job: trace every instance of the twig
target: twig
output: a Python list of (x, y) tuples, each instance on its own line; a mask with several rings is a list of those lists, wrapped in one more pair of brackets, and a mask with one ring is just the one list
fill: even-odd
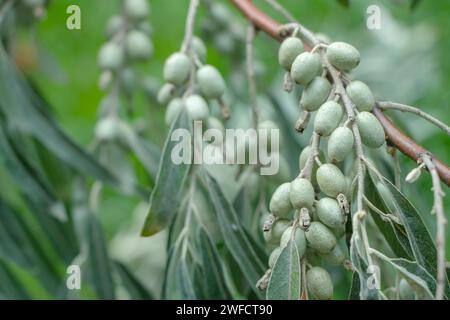
[(414, 114), (419, 116), (423, 118), (438, 127), (444, 131), (450, 136), (450, 127), (441, 121), (430, 115), (424, 112), (418, 108), (402, 104), (389, 101), (378, 102), (378, 107), (382, 110), (397, 110)]
[(193, 35), (193, 31), (195, 23), (195, 19), (197, 12), (197, 11), (199, 4), (199, 0), (190, 0), (190, 4), (187, 19), (186, 21), (185, 34), (181, 50), (184, 52), (188, 52), (191, 50), (191, 46)]
[(437, 256), (437, 283), (435, 296), (436, 300), (441, 300), (444, 298), (444, 294), (446, 283), (446, 260), (445, 253), (446, 239), (445, 232), (447, 221), (445, 215), (443, 204), (443, 200), (444, 194), (440, 185), (440, 179), (433, 160), (429, 154), (422, 154), (421, 158), (430, 172), (432, 179), (434, 198), (433, 212), (436, 214), (437, 232), (436, 238)]

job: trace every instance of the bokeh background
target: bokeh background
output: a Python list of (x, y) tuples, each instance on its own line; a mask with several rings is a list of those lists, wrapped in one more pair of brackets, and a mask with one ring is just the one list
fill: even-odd
[[(335, 0), (280, 0), (303, 24), (314, 31), (327, 34), (331, 39), (350, 42), (362, 51), (362, 63), (353, 76), (368, 83), (379, 100), (390, 100), (417, 106), (445, 122), (450, 123), (450, 35), (450, 2), (422, 0), (412, 10), (411, 1), (391, 0), (379, 1), (351, 0), (348, 7)], [(119, 0), (56, 0), (51, 3), (45, 19), (33, 27), (22, 31), (17, 47), (16, 58), (23, 71), (34, 81), (44, 97), (49, 101), (60, 124), (73, 139), (87, 147), (93, 138), (98, 106), (104, 94), (98, 87), (99, 70), (97, 66), (97, 52), (105, 40), (105, 28), (108, 18), (119, 12)], [(112, 255), (120, 259), (131, 261), (135, 272), (143, 283), (158, 295), (164, 263), (164, 233), (145, 239), (139, 237), (139, 228), (146, 210), (135, 209), (140, 200), (106, 189), (99, 214)], [(183, 38), (185, 18), (189, 0), (150, 0), (153, 31), (152, 39), (155, 51), (151, 61), (140, 66), (141, 73), (161, 80), (163, 62), (168, 55), (178, 49)], [(450, 138), (418, 117), (393, 112), (389, 113), (401, 128), (446, 163), (450, 163)], [(256, 41), (256, 54), (263, 67), (264, 72), (258, 83), (258, 90), (263, 92), (277, 86), (281, 88), (279, 67), (277, 61), (278, 44), (264, 34), (259, 34)], [(142, 93), (136, 101), (136, 111), (132, 119), (144, 119), (149, 128), (146, 138), (156, 145), (162, 146), (167, 130), (164, 124), (164, 108), (148, 100)], [(430, 213), (432, 202), (431, 183), (428, 175), (424, 174), (417, 183), (417, 188), (404, 187), (405, 193), (410, 197), (426, 221), (430, 229), (434, 233), (434, 218)], [(233, 59), (221, 53), (208, 41), (208, 62), (218, 67), (226, 77), (233, 63)], [(79, 4), (82, 14), (82, 29), (70, 31), (66, 27), (66, 9), (71, 4)], [(381, 30), (370, 30), (366, 27), (367, 7), (374, 4), (381, 7)], [(404, 176), (414, 167), (414, 163), (400, 155)], [(281, 21), (281, 17), (261, 0), (253, 0), (256, 4)], [(245, 22), (234, 8), (237, 26), (245, 26)], [(450, 219), (450, 196), (443, 201)], [(450, 257), (450, 241), (447, 241), (447, 256)], [(227, 0), (220, 1), (232, 8)], [(200, 21), (205, 10), (200, 10)]]

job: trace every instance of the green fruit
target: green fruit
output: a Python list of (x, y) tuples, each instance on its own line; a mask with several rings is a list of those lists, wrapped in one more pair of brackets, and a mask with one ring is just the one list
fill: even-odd
[[(306, 241), (305, 232), (301, 229), (297, 227), (295, 229), (295, 234), (294, 239), (297, 249), (299, 256), (299, 258), (302, 258), (306, 251)], [(293, 227), (291, 226), (285, 230), (281, 238), (280, 242), (280, 246), (281, 248), (285, 248), (288, 244), (292, 237)]]
[(108, 38), (112, 38), (113, 36), (117, 34), (121, 31), (125, 29), (126, 23), (125, 19), (121, 16), (112, 16), (108, 21), (106, 30), (106, 34)]
[(150, 9), (148, 4), (146, 0), (125, 0), (123, 5), (124, 9), (125, 15), (131, 19), (136, 21), (144, 19), (148, 17)]
[(297, 56), (292, 64), (291, 71), (291, 76), (293, 80), (297, 83), (302, 85), (306, 85), (313, 80), (320, 71), (321, 67), (322, 67), (320, 58), (318, 54), (313, 54), (308, 52), (304, 52)]
[(321, 191), (325, 193), (328, 197), (336, 198), (340, 193), (344, 194), (346, 192), (347, 188), (345, 177), (341, 171), (338, 167), (332, 164), (323, 164), (318, 168), (316, 178), (317, 176), (317, 181)]
[(365, 111), (370, 112), (373, 108), (375, 104), (375, 98), (372, 92), (368, 86), (364, 83), (360, 81), (353, 81), (347, 86), (346, 91), (348, 96), (356, 106), (360, 112)]
[(377, 148), (382, 146), (385, 141), (385, 133), (383, 128), (378, 120), (372, 113), (366, 112), (360, 112), (356, 118), (357, 123), (361, 137), (362, 142), (367, 146), (371, 148)]
[(264, 232), (264, 237), (267, 243), (272, 244), (279, 244), (282, 236), (284, 232), (288, 229), (290, 225), (290, 221), (289, 220), (281, 219), (277, 219), (272, 225), (269, 231)]
[(408, 282), (408, 281), (402, 278), (400, 281), (399, 286), (399, 296), (401, 300), (415, 300), (415, 294), (411, 286)]
[(328, 155), (331, 161), (339, 162), (344, 160), (347, 155), (352, 151), (354, 143), (354, 137), (353, 133), (349, 128), (345, 127), (339, 127), (333, 131), (328, 141)]
[(319, 222), (312, 222), (309, 228), (306, 232), (306, 237), (309, 246), (318, 252), (322, 254), (326, 254), (331, 252), (335, 247), (337, 242), (336, 238), (330, 229), (323, 224)]
[(326, 101), (330, 94), (331, 90), (331, 85), (328, 80), (322, 77), (316, 76), (303, 90), (300, 102), (301, 107), (308, 111), (315, 111)]
[(165, 83), (160, 89), (158, 92), (157, 97), (157, 101), (162, 105), (167, 105), (168, 102), (173, 98), (175, 93), (175, 89), (176, 89), (174, 85), (170, 83)]
[(344, 225), (344, 217), (342, 213), (339, 205), (336, 200), (331, 198), (326, 197), (319, 200), (316, 206), (317, 213), (319, 218), (322, 223), (331, 228), (338, 228)]
[(192, 120), (197, 121), (205, 121), (208, 119), (209, 115), (209, 108), (207, 103), (204, 98), (198, 95), (192, 95), (187, 98), (186, 97), (185, 106), (187, 111)]
[(328, 272), (324, 269), (320, 267), (313, 267), (307, 271), (306, 276), (306, 283), (309, 294), (316, 300), (331, 300), (333, 296), (333, 284), (330, 276)]
[(326, 263), (335, 266), (341, 266), (344, 262), (346, 258), (345, 255), (339, 245), (336, 245), (334, 249), (329, 253), (325, 255), (322, 256), (322, 257)]
[(180, 52), (176, 52), (171, 55), (165, 62), (163, 72), (165, 81), (171, 83), (175, 85), (181, 85), (188, 79), (190, 72), (191, 66), (191, 62), (189, 58), (186, 54)]
[(165, 115), (165, 122), (167, 126), (171, 126), (172, 123), (178, 116), (183, 107), (183, 104), (181, 99), (179, 98), (175, 98), (170, 101), (170, 102), (167, 107)]
[(207, 54), (207, 49), (204, 43), (201, 39), (197, 37), (193, 37), (192, 42), (192, 48), (195, 53), (200, 61), (205, 63)]
[(216, 68), (210, 65), (206, 65), (202, 67), (197, 71), (197, 79), (200, 89), (206, 98), (211, 99), (219, 99), (224, 95), (225, 91), (225, 82), (223, 78), (219, 72)]
[(282, 43), (280, 47), (278, 55), (278, 59), (280, 64), (285, 70), (290, 71), (292, 65), (296, 57), (303, 52), (304, 46), (302, 40), (296, 37), (287, 37)]
[(111, 141), (116, 139), (120, 136), (119, 121), (114, 117), (107, 117), (100, 119), (96, 125), (95, 130), (95, 136), (97, 140), (102, 141)]
[(322, 264), (322, 259), (320, 255), (313, 249), (309, 247), (307, 247), (305, 255), (306, 255), (307, 262), (313, 266), (321, 266)]
[(153, 47), (148, 37), (145, 33), (141, 31), (134, 30), (129, 32), (126, 38), (126, 48), (128, 55), (131, 59), (144, 60), (149, 58), (153, 52)]
[(269, 208), (270, 212), (276, 216), (281, 218), (288, 217), (293, 208), (290, 201), (290, 187), (291, 183), (287, 182), (282, 184), (277, 188), (273, 194), (269, 204)]
[(269, 257), (269, 261), (268, 264), (270, 268), (273, 268), (277, 260), (283, 249), (280, 247), (276, 247), (271, 253)]
[(292, 206), (296, 209), (300, 209), (304, 207), (309, 209), (313, 206), (315, 194), (314, 189), (310, 181), (306, 179), (301, 178), (297, 178), (291, 182), (290, 193), (290, 199)]
[(360, 55), (357, 49), (349, 44), (342, 42), (334, 42), (328, 46), (326, 55), (328, 60), (332, 65), (341, 70), (346, 71), (356, 68), (360, 62)]
[(343, 112), (342, 108), (340, 104), (334, 101), (328, 101), (323, 104), (319, 109), (316, 115), (314, 123), (314, 130), (318, 135), (323, 136), (329, 136), (338, 126), (341, 121), (342, 116)]
[(345, 224), (344, 224), (337, 228), (331, 229), (330, 229), (334, 235), (335, 235), (336, 239), (341, 239), (345, 234)]
[(114, 71), (121, 67), (124, 59), (124, 54), (123, 50), (121, 46), (114, 42), (110, 42), (103, 45), (99, 52), (98, 59), (98, 63), (101, 69)]

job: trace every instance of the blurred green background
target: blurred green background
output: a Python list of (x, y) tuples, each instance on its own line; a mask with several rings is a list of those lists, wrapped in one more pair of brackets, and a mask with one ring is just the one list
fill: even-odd
[[(391, 100), (416, 106), (450, 124), (450, 61), (447, 56), (450, 51), (450, 2), (423, 0), (413, 11), (410, 7), (411, 1), (390, 0), (380, 1), (353, 0), (347, 8), (335, 0), (280, 0), (303, 24), (314, 31), (327, 34), (331, 39), (350, 42), (362, 51), (362, 64), (353, 76), (369, 83), (379, 100)], [(119, 0), (55, 0), (50, 6), (46, 18), (35, 26), (35, 33), (24, 32), (20, 46), (25, 51), (35, 35), (39, 48), (39, 65), (30, 69), (30, 75), (54, 109), (57, 119), (73, 139), (85, 146), (92, 140), (98, 105), (104, 95), (97, 85), (100, 72), (96, 64), (98, 50), (105, 41), (104, 31), (107, 19), (118, 12)], [(141, 72), (161, 79), (163, 61), (172, 52), (178, 49), (183, 38), (185, 18), (189, 0), (150, 0), (155, 53), (150, 63), (140, 66)], [(121, 247), (117, 235), (134, 226), (132, 216), (137, 200), (108, 191), (101, 209), (100, 218), (112, 246)], [(450, 163), (450, 138), (419, 118), (391, 112), (399, 126), (446, 163)], [(278, 44), (261, 33), (256, 40), (256, 54), (265, 67), (264, 78), (257, 84), (262, 93), (271, 86), (279, 73), (277, 54)], [(164, 108), (150, 102), (142, 97), (137, 100), (135, 117), (144, 117), (151, 129), (147, 138), (157, 145), (162, 146), (167, 129), (163, 123)], [(406, 185), (404, 190), (412, 199), (434, 234), (434, 218), (429, 214), (432, 204), (431, 182), (427, 175), (422, 175), (417, 191), (410, 191)], [(80, 5), (82, 15), (82, 29), (70, 31), (66, 27), (66, 8), (72, 4)], [(226, 75), (233, 61), (220, 53), (208, 43), (208, 63), (215, 65)], [(381, 30), (370, 30), (366, 27), (367, 7), (374, 4), (381, 7)], [(163, 243), (152, 238), (140, 239), (136, 233), (135, 242), (128, 245), (144, 248), (151, 254), (161, 249), (156, 246)], [(263, 0), (253, 0), (256, 4), (281, 21), (281, 17), (267, 6)], [(405, 176), (414, 166), (413, 162), (401, 156)], [(444, 203), (448, 214), (450, 203), (448, 196)], [(446, 255), (450, 256), (450, 241)], [(229, 6), (228, 0), (220, 0)], [(160, 258), (157, 267), (162, 268)], [(236, 26), (246, 26), (241, 18), (242, 24)]]

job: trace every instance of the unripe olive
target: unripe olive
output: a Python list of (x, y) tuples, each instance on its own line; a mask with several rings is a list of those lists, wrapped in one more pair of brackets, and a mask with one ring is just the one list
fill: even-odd
[(300, 104), (305, 110), (310, 111), (316, 111), (327, 99), (330, 94), (331, 90), (331, 85), (328, 80), (322, 77), (316, 76), (304, 89), (301, 97)]
[(341, 120), (343, 113), (342, 108), (340, 104), (334, 101), (328, 101), (323, 104), (319, 109), (316, 116), (314, 123), (314, 130), (318, 135), (323, 136), (329, 136), (338, 126)]
[(306, 258), (309, 264), (313, 266), (321, 266), (322, 264), (322, 258), (315, 250), (310, 247), (307, 247), (305, 255), (306, 255)]
[(216, 68), (210, 65), (206, 65), (202, 67), (197, 71), (197, 79), (200, 89), (204, 95), (206, 97), (210, 99), (219, 99), (224, 95), (225, 91), (225, 82), (223, 78), (219, 72)]
[(114, 140), (120, 136), (120, 132), (118, 120), (114, 117), (106, 117), (101, 119), (100, 119), (96, 125), (95, 130), (95, 136), (97, 140), (102, 141), (110, 141)]
[(304, 52), (297, 56), (292, 64), (291, 71), (291, 76), (293, 80), (297, 83), (302, 85), (306, 85), (314, 79), (319, 72), (321, 68), (321, 61), (319, 55), (307, 52)]
[(144, 19), (149, 15), (150, 8), (146, 0), (125, 0), (124, 3), (124, 11), (127, 17), (131, 19), (136, 21)]
[(192, 95), (187, 98), (186, 97), (185, 105), (186, 109), (192, 120), (200, 120), (205, 121), (208, 119), (209, 115), (209, 108), (207, 103), (204, 98), (198, 95)]
[(399, 296), (401, 300), (415, 300), (415, 294), (411, 286), (408, 282), (408, 281), (402, 278), (400, 281), (399, 286)]
[(153, 52), (153, 47), (148, 36), (142, 31), (133, 30), (129, 32), (126, 38), (126, 48), (128, 55), (131, 59), (144, 60), (149, 58)]
[(108, 21), (106, 29), (106, 34), (108, 38), (111, 38), (125, 28), (126, 23), (125, 19), (121, 16), (112, 16)]
[(197, 37), (193, 37), (192, 42), (192, 48), (195, 53), (196, 54), (200, 61), (205, 62), (206, 60), (207, 53), (207, 49), (204, 43), (201, 39)]
[(343, 264), (346, 258), (344, 253), (340, 247), (339, 245), (336, 245), (334, 249), (329, 253), (325, 255), (322, 256), (322, 257), (326, 263), (335, 266), (339, 266)]
[(292, 65), (296, 57), (303, 52), (304, 46), (302, 40), (296, 37), (287, 37), (282, 43), (280, 47), (278, 55), (278, 59), (280, 64), (285, 70), (290, 71)]
[(268, 261), (269, 268), (273, 268), (277, 260), (283, 249), (280, 247), (276, 247), (271, 253), (269, 257), (269, 263)]
[(341, 70), (346, 71), (356, 68), (360, 62), (360, 54), (356, 48), (347, 43), (341, 42), (334, 42), (328, 46), (326, 55), (328, 60), (332, 65)]
[(328, 155), (330, 160), (339, 162), (345, 159), (346, 156), (352, 151), (354, 143), (354, 136), (352, 130), (346, 127), (339, 127), (333, 131), (328, 141)]
[(175, 85), (180, 85), (184, 83), (188, 78), (190, 73), (191, 63), (189, 57), (185, 54), (180, 52), (176, 52), (171, 55), (165, 62), (163, 72), (165, 81), (171, 83)]
[(102, 46), (99, 52), (98, 59), (98, 63), (101, 69), (114, 71), (118, 69), (122, 65), (124, 58), (124, 54), (123, 50), (121, 46), (114, 42), (108, 42)]
[(313, 267), (307, 271), (306, 276), (306, 283), (308, 291), (312, 297), (316, 300), (331, 300), (333, 296), (333, 284), (330, 276), (328, 272), (324, 269), (320, 267)]
[(290, 188), (291, 182), (287, 182), (282, 184), (277, 188), (273, 194), (269, 204), (269, 208), (270, 212), (276, 216), (281, 218), (289, 216), (289, 214), (293, 208), (290, 201)]
[(167, 107), (165, 115), (165, 122), (167, 126), (171, 126), (172, 122), (176, 119), (181, 110), (182, 110), (183, 106), (182, 100), (179, 98), (175, 98), (170, 101), (170, 102)]
[(385, 133), (383, 128), (378, 120), (372, 113), (366, 112), (360, 112), (356, 118), (357, 123), (361, 137), (362, 142), (367, 146), (371, 148), (377, 148), (381, 146), (385, 141)]
[(315, 250), (322, 254), (326, 254), (331, 252), (335, 247), (337, 242), (336, 238), (330, 229), (320, 222), (315, 222), (310, 223), (311, 224), (307, 231), (305, 232), (307, 241), (309, 246)]
[(288, 229), (290, 225), (290, 221), (289, 220), (281, 219), (277, 219), (272, 225), (270, 229), (268, 231), (264, 232), (264, 237), (267, 243), (272, 244), (276, 244), (277, 246), (280, 242), (282, 236), (286, 229)]
[(346, 192), (347, 188), (345, 177), (340, 169), (336, 166), (332, 164), (323, 164), (318, 168), (316, 178), (317, 176), (317, 181), (321, 191), (325, 193), (328, 197), (336, 198), (338, 194)]
[(321, 222), (327, 226), (331, 228), (336, 228), (341, 227), (344, 223), (344, 217), (342, 213), (339, 205), (336, 200), (331, 198), (326, 197), (321, 199), (317, 203), (316, 208), (318, 216)]
[(310, 181), (306, 179), (302, 178), (297, 178), (291, 182), (290, 193), (290, 200), (293, 207), (297, 209), (306, 208), (312, 208), (314, 201), (315, 194), (314, 189)]
[(345, 224), (344, 224), (337, 228), (330, 228), (330, 229), (334, 235), (335, 235), (336, 239), (341, 239), (345, 234)]
[[(294, 240), (297, 247), (298, 255), (299, 253), (299, 258), (302, 258), (306, 251), (306, 241), (305, 232), (301, 229), (297, 227), (295, 229), (295, 233)], [(287, 246), (292, 237), (292, 233), (294, 230), (293, 226), (289, 226), (284, 232), (281, 238), (280, 243), (280, 247), (283, 248)]]
[(370, 112), (375, 104), (375, 98), (372, 92), (368, 86), (364, 83), (360, 81), (353, 81), (347, 86), (346, 91), (348, 96), (356, 106), (360, 112), (365, 111)]
[(157, 100), (161, 105), (165, 105), (173, 98), (175, 93), (175, 89), (176, 89), (174, 85), (170, 83), (165, 83), (160, 89), (158, 92), (157, 96)]

